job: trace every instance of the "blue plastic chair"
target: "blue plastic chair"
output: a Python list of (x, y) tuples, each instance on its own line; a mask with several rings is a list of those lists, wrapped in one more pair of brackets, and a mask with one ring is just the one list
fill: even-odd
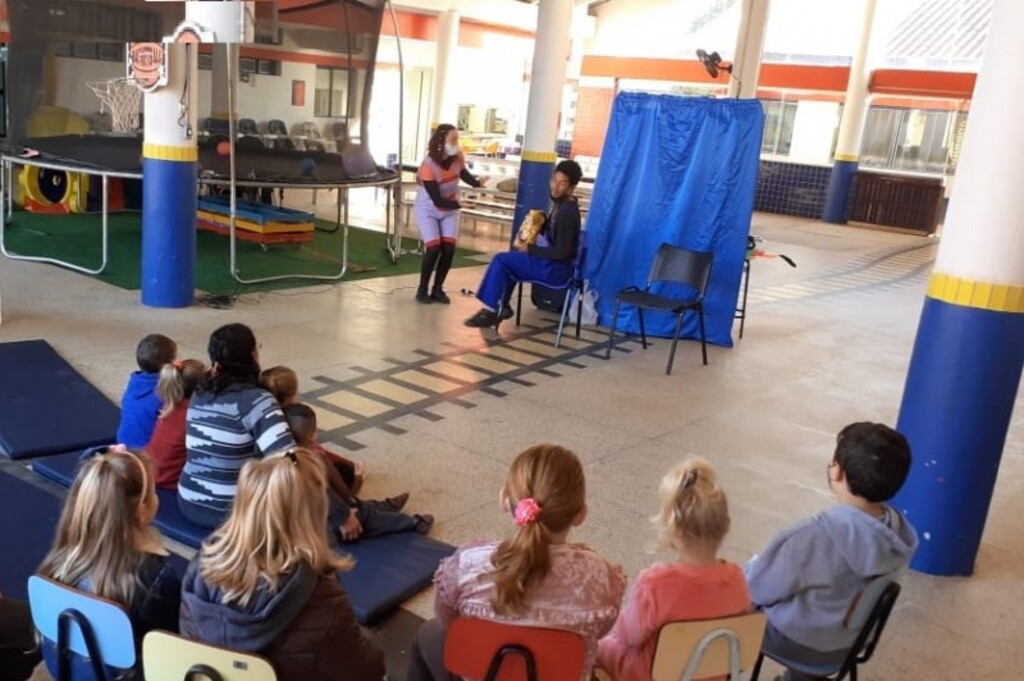
[(901, 589), (900, 585), (888, 577), (879, 577), (872, 581), (851, 604), (845, 624), (847, 629), (859, 632), (854, 643), (841, 663), (822, 665), (808, 665), (798, 661), (785, 659), (770, 652), (762, 651), (752, 671), (751, 681), (757, 681), (762, 663), (765, 656), (794, 671), (832, 681), (841, 681), (847, 678), (857, 681), (858, 666), (870, 660), (876, 648)]
[(39, 576), (31, 576), (28, 581), (29, 603), (34, 625), (44, 639), (44, 654), (49, 672), (58, 681), (106, 681), (120, 674), (134, 670), (137, 662), (132, 624), (127, 613), (119, 604)]
[(559, 347), (563, 335), (564, 325), (567, 319), (572, 293), (576, 292), (577, 308), (575, 338), (580, 339), (584, 284), (584, 274), (588, 249), (586, 231), (581, 231), (579, 237), (576, 256), (572, 264), (572, 273), (570, 277), (564, 284), (558, 285), (532, 280), (524, 280), (517, 282), (518, 293), (515, 318), (517, 328), (520, 324), (523, 292), (523, 284), (537, 284), (552, 290), (566, 290), (554, 346)]

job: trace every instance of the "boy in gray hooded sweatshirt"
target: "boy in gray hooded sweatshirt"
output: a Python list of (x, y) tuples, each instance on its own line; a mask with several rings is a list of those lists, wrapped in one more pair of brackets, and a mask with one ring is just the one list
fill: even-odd
[[(908, 564), (918, 544), (916, 532), (899, 510), (885, 504), (901, 489), (909, 471), (911, 455), (907, 438), (883, 424), (853, 423), (839, 433), (834, 457), (828, 468), (828, 482), (838, 504), (779, 533), (762, 552), (743, 566), (754, 604), (766, 612), (768, 624), (763, 647), (766, 653), (811, 665), (842, 663), (858, 632), (848, 630), (843, 624), (851, 604), (872, 579), (897, 572)], [(789, 678), (804, 679), (808, 677), (790, 671)]]

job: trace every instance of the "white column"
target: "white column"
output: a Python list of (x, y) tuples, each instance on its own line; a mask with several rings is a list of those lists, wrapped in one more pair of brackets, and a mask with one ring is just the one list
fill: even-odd
[(434, 78), (433, 98), (431, 113), (431, 131), (442, 123), (456, 124), (457, 106), (451, 92), (450, 85), (458, 47), (460, 24), (460, 16), (456, 10), (448, 10), (439, 15)]
[(743, 0), (741, 21), (738, 33), (733, 64), (733, 76), (729, 88), (729, 97), (755, 98), (756, 95), (770, 4), (770, 0)]
[[(165, 44), (168, 62), (168, 80), (167, 85), (144, 95), (144, 136), (145, 146), (151, 149), (159, 147), (186, 150), (194, 150), (196, 146), (195, 136), (189, 138), (186, 134), (187, 129), (195, 130), (198, 104), (198, 90), (194, 87), (188, 87), (188, 117), (179, 123), (179, 104), (185, 90), (186, 77), (191, 84), (198, 81), (197, 62), (193, 45), (191, 51), (191, 59), (187, 59), (187, 45), (177, 44)], [(167, 152), (159, 153), (146, 153), (146, 157), (167, 158)], [(182, 151), (187, 155), (194, 152)]]
[(868, 62), (870, 43), (873, 30), (877, 0), (863, 0), (864, 6), (858, 43), (852, 62), (835, 155), (836, 160), (845, 161), (858, 161), (869, 97), (870, 72)]
[(214, 34), (213, 40), (220, 43), (239, 43), (254, 42), (254, 28), (252, 24), (252, 15), (247, 9), (253, 3), (239, 0), (222, 0), (218, 2), (207, 0), (186, 2), (186, 13), (187, 21), (196, 23), (206, 32)]
[(568, 63), (571, 37), (574, 0), (540, 0), (530, 85), (528, 114), (523, 145), (524, 152), (554, 153), (556, 138)]

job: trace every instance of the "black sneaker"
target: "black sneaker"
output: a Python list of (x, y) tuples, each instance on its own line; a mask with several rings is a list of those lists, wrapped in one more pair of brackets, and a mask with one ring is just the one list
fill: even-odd
[(417, 522), (415, 529), (415, 531), (426, 536), (430, 531), (434, 524), (434, 516), (429, 514), (418, 514), (414, 516)]
[(497, 314), (490, 310), (483, 308), (464, 322), (465, 326), (476, 328), (486, 328), (495, 326), (498, 322), (499, 318)]
[(447, 305), (451, 303), (449, 296), (440, 288), (435, 288), (430, 295), (430, 298), (434, 301), (438, 303)]
[(418, 290), (415, 297), (416, 301), (422, 304), (432, 304), (435, 300), (424, 290)]
[(499, 318), (503, 321), (512, 318), (515, 314), (510, 306), (501, 306), (499, 314)]
[(393, 511), (400, 511), (406, 504), (409, 498), (409, 493), (403, 493), (393, 497), (385, 498), (385, 503), (389, 505)]

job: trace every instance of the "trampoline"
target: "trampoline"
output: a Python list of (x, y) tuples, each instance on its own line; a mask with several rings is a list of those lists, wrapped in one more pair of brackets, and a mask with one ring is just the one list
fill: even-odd
[[(258, 3), (265, 7), (273, 4), (272, 19), (275, 31), (278, 20), (334, 27), (348, 35), (363, 34), (365, 55), (346, 50), (354, 96), (347, 98), (344, 120), (359, 119), (359, 143), (349, 142), (337, 152), (289, 149), (278, 145), (265, 145), (252, 134), (252, 119), (242, 118), (237, 110), (239, 44), (227, 44), (228, 112), (226, 136), (212, 136), (198, 141), (199, 186), (204, 190), (225, 189), (229, 197), (230, 274), (243, 285), (292, 278), (339, 281), (348, 271), (348, 190), (355, 188), (386, 188), (384, 241), (393, 262), (397, 261), (401, 245), (400, 175), (397, 170), (378, 166), (368, 150), (368, 121), (377, 43), (385, 10), (391, 8), (386, 0), (281, 0), (273, 3)], [(11, 133), (0, 156), (0, 253), (11, 259), (54, 264), (87, 274), (101, 274), (108, 264), (110, 179), (142, 180), (142, 136), (130, 134), (65, 134), (43, 137), (30, 136), (29, 111), (22, 106), (12, 106)], [(338, 274), (284, 274), (259, 278), (241, 277), (237, 255), (237, 198), (239, 189), (286, 189), (337, 190), (336, 230), (341, 231), (342, 265)], [(81, 184), (70, 181), (73, 176), (84, 175), (100, 179), (101, 260), (94, 268), (43, 255), (17, 254), (8, 249), (5, 237), (13, 212), (17, 184), (15, 168), (27, 168), (42, 191), (81, 191)], [(11, 60), (25, 65), (26, 79), (39, 64), (37, 46), (18, 36), (26, 36), (36, 43), (66, 39), (46, 26), (32, 25), (24, 3), (21, 11), (12, 12)], [(218, 153), (218, 143), (228, 140), (230, 151), (226, 154)], [(26, 98), (34, 86), (21, 79)], [(17, 82), (11, 84), (12, 99), (17, 97)], [(397, 22), (392, 9), (389, 14), (397, 33)], [(160, 29), (167, 35), (169, 18)], [(91, 35), (81, 35), (82, 40), (97, 39)], [(398, 135), (401, 149), (401, 114)]]

